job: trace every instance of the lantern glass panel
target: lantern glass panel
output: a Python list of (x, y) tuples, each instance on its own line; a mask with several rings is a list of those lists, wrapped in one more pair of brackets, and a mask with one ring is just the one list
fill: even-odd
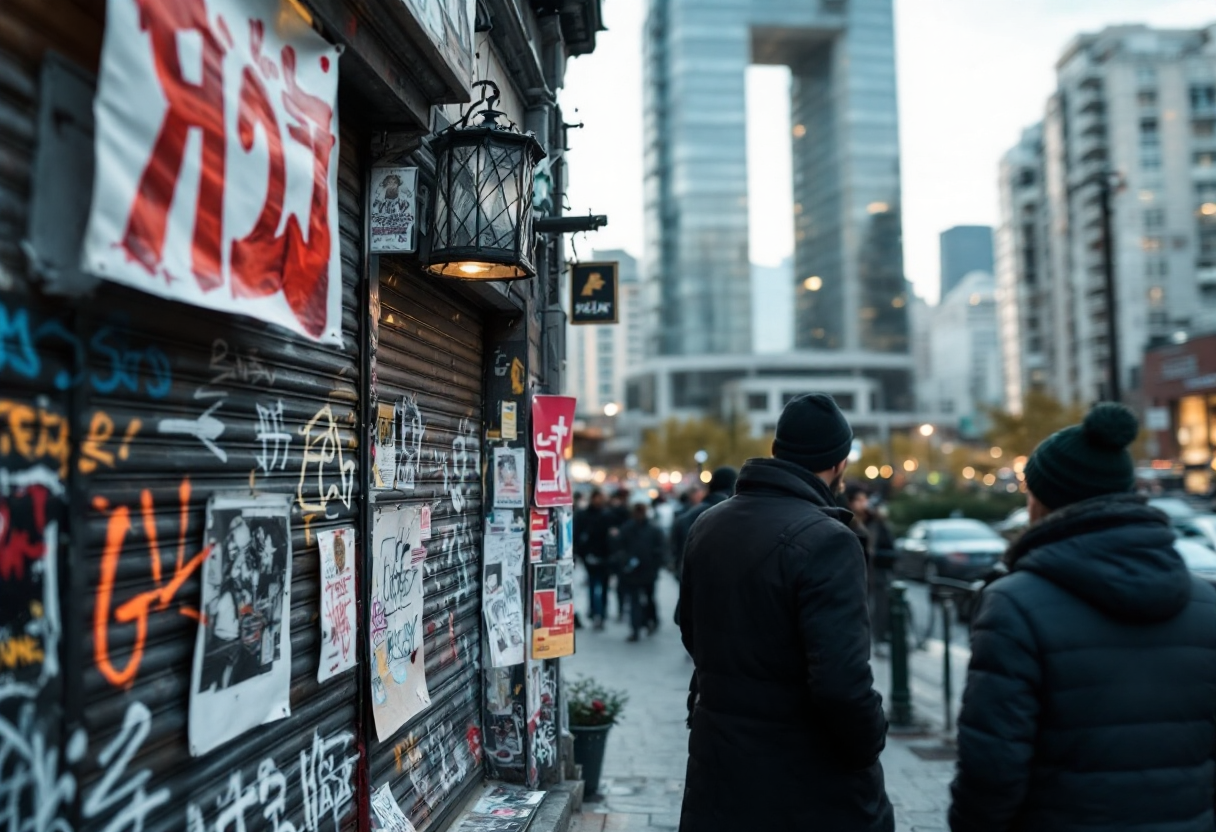
[(494, 129), (473, 129), (466, 132), (457, 131), (440, 150), (434, 238), (428, 269), (436, 273), (466, 279), (512, 279), (533, 276), (532, 188), (533, 170), (538, 156), (543, 154), (533, 138)]

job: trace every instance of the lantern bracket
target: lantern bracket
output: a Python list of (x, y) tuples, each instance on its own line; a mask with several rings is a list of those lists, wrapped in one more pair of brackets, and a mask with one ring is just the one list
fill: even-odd
[(541, 217), (534, 220), (533, 227), (540, 234), (558, 234), (594, 231), (609, 224), (607, 215), (594, 215), (590, 214), (585, 216), (573, 216)]
[(484, 105), (484, 109), (477, 113), (482, 119), (480, 126), (490, 127), (517, 132), (516, 125), (512, 123), (505, 127), (499, 124), (496, 119), (507, 116), (504, 112), (496, 110), (496, 106), (501, 97), (501, 90), (493, 80), (480, 80), (472, 84), (473, 89), (482, 88), (481, 98), (471, 104), (460, 120), (447, 129), (449, 130), (468, 128), (477, 108)]

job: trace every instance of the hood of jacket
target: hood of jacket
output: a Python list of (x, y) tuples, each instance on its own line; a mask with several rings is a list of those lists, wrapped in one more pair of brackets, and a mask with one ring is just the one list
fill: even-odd
[(1110, 616), (1122, 620), (1145, 623), (1168, 620), (1183, 610), (1192, 595), (1191, 574), (1174, 547), (1175, 535), (1165, 514), (1147, 505), (1144, 499), (1135, 495), (1107, 495), (1076, 503), (1050, 514), (1028, 529), (1010, 548), (1005, 557), (1012, 571), (1027, 571), (1040, 575)]
[(848, 525), (853, 516), (852, 512), (838, 506), (828, 484), (813, 473), (795, 463), (773, 458), (757, 458), (746, 461), (741, 470), (736, 486), (736, 495), (750, 494), (795, 497), (812, 503), (830, 517)]

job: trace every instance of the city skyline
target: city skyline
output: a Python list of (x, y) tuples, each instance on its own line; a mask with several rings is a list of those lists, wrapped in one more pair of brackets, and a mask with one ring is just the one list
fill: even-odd
[[(1119, 23), (1140, 22), (1156, 27), (1199, 27), (1216, 21), (1212, 4), (1195, 0), (1166, 0), (1149, 9), (1131, 0), (1078, 0), (1063, 11), (1048, 0), (975, 4), (960, 0), (896, 0), (896, 44), (903, 178), (904, 272), (919, 294), (935, 302), (939, 275), (938, 234), (954, 225), (997, 224), (999, 204), (997, 186), (999, 161), (1027, 125), (1040, 119), (1044, 103), (1055, 87), (1055, 65), (1073, 37)], [(596, 55), (572, 61), (562, 99), (569, 120), (604, 130), (571, 133), (569, 157), (578, 170), (569, 187), (569, 211), (608, 213), (610, 226), (580, 239), (580, 248), (621, 248), (643, 256), (642, 163), (642, 27), (645, 0), (614, 0), (604, 5), (607, 26)], [(750, 248), (753, 262), (772, 266), (793, 253), (792, 198), (788, 133), (757, 125), (758, 117), (773, 126), (789, 118), (788, 77), (772, 67), (754, 67), (748, 77), (749, 169), (752, 197)], [(613, 158), (612, 165), (578, 165), (578, 159)], [(953, 96), (941, 95), (942, 88), (957, 91)]]

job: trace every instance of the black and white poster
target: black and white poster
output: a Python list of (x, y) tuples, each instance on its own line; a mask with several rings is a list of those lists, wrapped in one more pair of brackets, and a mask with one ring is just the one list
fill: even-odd
[(372, 172), (372, 191), (370, 217), (370, 251), (377, 253), (408, 253), (416, 250), (417, 202), (417, 167), (375, 167)]
[(253, 728), (290, 715), (291, 649), (289, 627), (291, 571), (290, 496), (281, 494), (213, 496), (208, 503), (206, 533), (208, 552), (203, 568), (201, 618), (194, 655), (189, 716), (190, 751), (197, 757)]
[(524, 482), (525, 448), (494, 447), (494, 509), (521, 509), (525, 507), (526, 501)]

